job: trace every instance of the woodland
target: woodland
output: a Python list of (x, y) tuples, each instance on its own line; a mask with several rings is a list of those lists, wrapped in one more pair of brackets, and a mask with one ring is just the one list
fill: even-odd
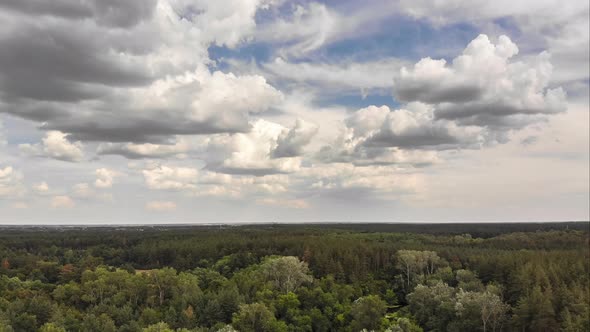
[(433, 331), (590, 331), (589, 276), (589, 222), (566, 223), (490, 224), (282, 224), (247, 225), (96, 227), (0, 226), (0, 332), (21, 331), (57, 332), (62, 331), (232, 332), (313, 331), (371, 331), (404, 332)]

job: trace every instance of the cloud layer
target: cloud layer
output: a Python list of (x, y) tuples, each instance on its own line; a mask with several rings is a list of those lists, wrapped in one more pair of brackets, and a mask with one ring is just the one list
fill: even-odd
[[(555, 159), (573, 169), (587, 169), (586, 125), (571, 132), (563, 128), (586, 123), (588, 102), (588, 4), (548, 1), (502, 5), (462, 1), (400, 1), (338, 2), (255, 0), (202, 1), (198, 0), (62, 1), (10, 0), (0, 3), (0, 155), (0, 211), (9, 209), (15, 218), (42, 217), (41, 211), (66, 220), (93, 210), (106, 219), (129, 215), (141, 221), (156, 212), (179, 216), (274, 219), (279, 214), (311, 218), (347, 215), (368, 206), (375, 215), (390, 216), (401, 210), (418, 217), (425, 201), (442, 197), (434, 190), (449, 187), (431, 179), (442, 173), (450, 179), (464, 179), (455, 173), (530, 155), (548, 165)], [(563, 196), (578, 203), (590, 190), (568, 185), (568, 171), (563, 168), (547, 170), (546, 178), (564, 178), (563, 183)], [(575, 215), (588, 213), (578, 205)]]

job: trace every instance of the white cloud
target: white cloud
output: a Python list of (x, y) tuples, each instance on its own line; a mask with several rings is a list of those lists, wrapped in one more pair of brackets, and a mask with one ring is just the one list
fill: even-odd
[(409, 104), (407, 109), (392, 110), (386, 106), (371, 106), (358, 110), (344, 121), (344, 125), (339, 136), (327, 146), (322, 147), (318, 155), (319, 159), (328, 162), (349, 162), (357, 165), (384, 164), (393, 164), (409, 166), (421, 166), (437, 163), (439, 160), (436, 152), (430, 150), (440, 150), (473, 147), (479, 147), (483, 142), (485, 133), (477, 128), (466, 128), (458, 127), (451, 122), (443, 120), (434, 120), (432, 109), (422, 104)]
[(552, 72), (552, 68), (548, 54), (544, 52), (534, 59), (524, 62), (509, 60), (519, 52), (517, 47), (507, 36), (501, 36), (496, 44), (492, 44), (486, 35), (480, 35), (467, 46), (461, 55), (454, 59), (449, 67), (445, 60), (421, 59), (412, 69), (402, 68), (401, 74), (395, 83), (394, 92), (397, 99), (404, 101), (419, 101), (435, 105), (435, 114), (437, 118), (455, 120), (460, 123), (496, 127), (515, 127), (522, 126), (522, 122), (533, 122), (538, 120), (538, 115), (558, 113), (565, 110), (565, 93), (561, 88), (551, 89), (547, 88)]
[(10, 166), (5, 166), (4, 168), (0, 168), (0, 198), (15, 198), (21, 196), (25, 191), (24, 187), (22, 183), (23, 177), (22, 173)]
[(317, 133), (319, 129), (319, 126), (305, 121), (301, 119), (297, 119), (293, 128), (289, 129), (283, 129), (277, 140), (277, 145), (273, 150), (271, 154), (274, 158), (293, 157), (302, 156), (304, 147), (310, 143), (312, 139)]
[(301, 162), (299, 155), (305, 145), (309, 143), (316, 131), (316, 126), (300, 120), (291, 130), (279, 124), (260, 119), (253, 123), (251, 131), (247, 133), (239, 133), (232, 135), (222, 135), (211, 137), (206, 152), (205, 160), (207, 164), (207, 168), (219, 172), (233, 174), (246, 174), (261, 175), (277, 173), (288, 173), (297, 171)]
[(323, 4), (311, 2), (304, 6), (300, 5), (294, 6), (290, 17), (286, 19), (280, 18), (274, 20), (268, 24), (260, 26), (255, 36), (257, 41), (288, 44), (283, 48), (278, 52), (285, 56), (300, 56), (317, 49), (323, 45), (339, 31), (342, 26), (339, 15), (328, 8)]
[(29, 208), (29, 206), (26, 202), (18, 201), (20, 202), (15, 202), (12, 204), (12, 208), (15, 209), (25, 209)]
[(142, 171), (146, 184), (150, 189), (165, 190), (178, 190), (195, 189), (199, 174), (198, 170), (193, 168), (161, 166), (153, 169), (147, 169)]
[(517, 2), (506, 0), (491, 2), (483, 0), (468, 1), (444, 0), (435, 2), (419, 0), (401, 0), (397, 5), (395, 9), (414, 17), (430, 21), (437, 25), (444, 25), (467, 21), (474, 22), (486, 30), (489, 25), (502, 26), (494, 21), (500, 19), (507, 19), (516, 26), (523, 41), (531, 41), (530, 49), (547, 48), (554, 57), (554, 61), (557, 71), (552, 80), (562, 83), (575, 80), (587, 80), (589, 76), (589, 65), (590, 43), (589, 34), (590, 26), (588, 13), (590, 4), (586, 1), (571, 1), (565, 2), (557, 0), (530, 1), (521, 1)]
[(68, 196), (64, 195), (57, 195), (59, 196), (54, 196), (51, 201), (51, 206), (52, 208), (61, 209), (69, 209), (74, 207), (75, 206), (75, 202)]
[(177, 206), (178, 205), (174, 202), (170, 201), (151, 201), (147, 203), (146, 204), (146, 209), (150, 211), (159, 212), (163, 212), (172, 211), (176, 210)]
[(375, 194), (382, 198), (388, 197), (395, 199), (421, 191), (425, 185), (423, 178), (420, 174), (411, 172), (395, 166), (355, 166), (348, 163), (333, 163), (329, 164), (315, 164), (311, 167), (303, 169), (297, 174), (302, 190), (306, 190), (313, 195), (336, 195), (343, 198), (352, 199), (363, 199)]
[(105, 168), (100, 168), (95, 171), (97, 178), (94, 183), (94, 186), (98, 188), (111, 188), (113, 184), (114, 180), (114, 179), (118, 174), (118, 173), (112, 170)]
[(261, 176), (226, 174), (209, 171), (204, 169), (200, 170), (193, 168), (169, 166), (157, 166), (141, 170), (147, 187), (156, 190), (164, 190), (181, 191), (191, 196), (212, 196), (230, 198), (240, 198), (257, 197), (272, 194), (278, 194), (288, 192), (289, 178), (286, 174), (274, 174)]
[(72, 186), (70, 194), (75, 198), (82, 200), (86, 202), (94, 201), (105, 202), (112, 202), (113, 198), (112, 194), (107, 192), (98, 192), (92, 188), (92, 186), (88, 183), (82, 182), (84, 183), (78, 183)]
[(57, 131), (48, 131), (40, 144), (20, 144), (19, 149), (26, 154), (33, 156), (37, 156), (72, 162), (77, 162), (82, 161), (84, 155), (82, 149), (82, 144), (79, 142), (70, 142), (67, 138), (67, 134)]
[(111, 154), (116, 155), (121, 155), (130, 159), (155, 158), (170, 158), (168, 157), (184, 158), (191, 149), (191, 145), (187, 139), (183, 138), (177, 138), (174, 144), (159, 144), (145, 143), (141, 144), (127, 143), (101, 143), (97, 149), (97, 153), (100, 155), (107, 155)]
[(50, 189), (48, 184), (44, 181), (33, 185), (33, 187), (32, 187), (35, 192), (42, 195), (45, 194), (49, 193)]
[(256, 201), (259, 204), (274, 206), (290, 208), (297, 209), (306, 209), (310, 207), (310, 205), (307, 201), (300, 199), (281, 199), (267, 198), (263, 198), (265, 199), (260, 199)]

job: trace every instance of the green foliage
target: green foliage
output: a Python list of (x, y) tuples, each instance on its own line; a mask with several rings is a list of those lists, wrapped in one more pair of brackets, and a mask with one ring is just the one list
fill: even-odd
[(393, 332), (445, 331), (589, 331), (590, 319), (588, 230), (569, 223), (570, 230), (547, 229), (547, 225), (518, 225), (484, 227), (480, 225), (452, 225), (438, 226), (394, 225), (276, 226), (213, 228), (145, 228), (141, 231), (102, 229), (37, 232), (7, 229), (0, 233), (0, 332), (27, 331), (126, 331), (226, 332), (243, 331), (328, 332), (386, 331)]
[(238, 331), (247, 332), (280, 332), (288, 330), (284, 322), (277, 321), (273, 313), (262, 303), (253, 303), (251, 304), (247, 304), (241, 305), (238, 312), (233, 316), (232, 324)]
[(363, 297), (356, 300), (352, 305), (350, 313), (353, 319), (351, 323), (351, 327), (355, 332), (362, 329), (373, 330), (378, 330), (381, 326), (381, 320), (385, 314), (386, 310), (386, 303), (376, 295), (371, 295)]

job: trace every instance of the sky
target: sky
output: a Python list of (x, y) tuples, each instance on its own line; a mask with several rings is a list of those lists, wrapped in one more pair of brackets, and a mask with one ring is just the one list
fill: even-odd
[(262, 222), (444, 222), (589, 220), (589, 164), (589, 1), (395, 0), (391, 1), (175, 0), (7, 0), (0, 2), (0, 136), (0, 224), (96, 224)]

